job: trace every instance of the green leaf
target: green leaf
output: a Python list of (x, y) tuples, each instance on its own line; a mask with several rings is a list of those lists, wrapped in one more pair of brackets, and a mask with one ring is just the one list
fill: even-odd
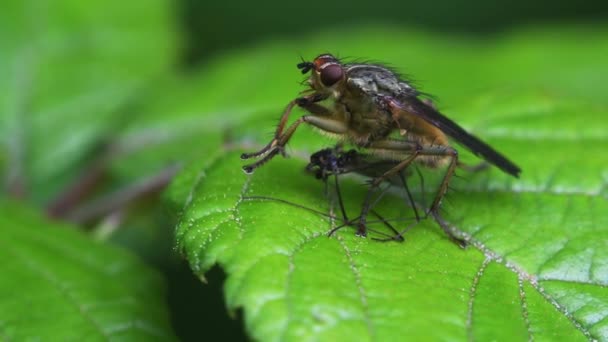
[(130, 254), (117, 248), (93, 242), (70, 226), (53, 223), (39, 217), (28, 209), (13, 203), (3, 202), (0, 209), (0, 272), (3, 276), (0, 282), (0, 291), (3, 295), (0, 301), (0, 335), (3, 340), (107, 340), (111, 339), (150, 340), (174, 340), (165, 303), (163, 281), (159, 275)]
[(174, 40), (171, 30), (172, 13), (169, 1), (88, 1), (63, 0), (50, 3), (35, 1), (8, 0), (3, 2), (3, 9), (0, 13), (0, 74), (4, 76), (0, 80), (0, 173), (11, 188), (20, 187), (39, 201), (45, 200), (72, 176), (74, 164), (79, 162), (129, 117), (119, 111), (148, 82), (166, 70), (173, 60)]
[[(405, 243), (383, 243), (356, 237), (352, 229), (342, 229), (329, 239), (325, 233), (340, 223), (295, 206), (273, 201), (247, 200), (243, 196), (262, 195), (290, 201), (331, 214), (339, 209), (323, 196), (323, 184), (303, 172), (307, 157), (318, 148), (332, 146), (333, 142), (301, 127), (290, 144), (291, 159), (276, 158), (250, 176), (243, 175), (239, 154), (245, 150), (242, 145), (226, 147), (223, 153), (208, 150), (181, 173), (168, 191), (169, 205), (178, 212), (177, 245), (200, 277), (217, 262), (228, 274), (225, 290), (228, 307), (244, 309), (247, 328), (254, 339), (269, 340), (385, 340), (406, 339), (443, 340), (608, 340), (608, 206), (606, 187), (608, 177), (607, 122), (606, 84), (598, 81), (608, 76), (602, 57), (608, 49), (604, 31), (577, 29), (557, 33), (552, 29), (518, 33), (492, 43), (383, 30), (351, 31), (347, 36), (336, 33), (293, 43), (274, 44), (234, 57), (223, 58), (204, 72), (208, 75), (222, 75), (221, 83), (197, 84), (201, 95), (214, 88), (203, 110), (208, 116), (198, 118), (201, 132), (218, 130), (220, 123), (229, 127), (234, 139), (251, 151), (267, 141), (282, 108), (297, 92), (298, 86), (285, 91), (298, 77), (291, 51), (304, 51), (306, 58), (327, 50), (403, 64), (407, 72), (426, 80), (424, 89), (444, 99), (439, 105), (446, 114), (509, 156), (524, 169), (518, 181), (493, 169), (456, 179), (444, 207), (446, 220), (472, 239), (472, 246), (464, 251), (451, 242), (431, 219), (407, 231)], [(357, 217), (366, 190), (358, 180), (344, 178), (341, 186), (350, 218)], [(389, 194), (376, 208), (387, 218), (404, 210), (403, 199)], [(196, 118), (185, 113), (197, 110), (183, 101), (180, 118)], [(238, 103), (247, 111), (230, 110), (241, 93)], [(465, 152), (462, 159), (472, 164), (477, 160)], [(238, 76), (255, 82), (238, 82)], [(167, 131), (175, 126), (168, 120)], [(219, 145), (216, 141), (202, 147)]]

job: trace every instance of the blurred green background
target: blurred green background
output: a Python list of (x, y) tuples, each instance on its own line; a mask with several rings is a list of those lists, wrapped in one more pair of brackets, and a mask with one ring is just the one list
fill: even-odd
[(228, 51), (245, 46), (253, 46), (258, 42), (270, 39), (281, 39), (290, 40), (301, 34), (321, 34), (332, 29), (372, 24), (393, 25), (403, 28), (417, 28), (433, 32), (487, 37), (524, 26), (536, 26), (546, 24), (586, 23), (591, 24), (606, 22), (608, 18), (608, 2), (599, 0), (589, 0), (578, 2), (563, 0), (540, 0), (536, 1), (518, 0), (509, 1), (455, 0), (406, 1), (390, 0), (367, 1), (363, 0), (341, 1), (312, 0), (295, 2), (287, 2), (276, 0), (257, 2), (242, 1), (234, 2), (182, 0), (180, 4), (180, 15), (186, 38), (185, 62), (192, 63), (200, 62), (221, 51)]
[[(184, 75), (196, 74), (226, 56), (271, 42), (288, 42), (295, 60), (280, 60), (280, 65), (295, 65), (299, 38), (322, 36), (326, 31), (357, 29), (364, 27), (395, 27), (396, 31), (410, 30), (433, 33), (448, 40), (455, 36), (479, 38), (482, 43), (512, 32), (537, 27), (581, 26), (590, 29), (608, 21), (608, 1), (592, 1), (575, 2), (562, 0), (466, 1), (459, 0), (403, 1), (392, 0), (331, 2), (316, 0), (288, 3), (276, 0), (263, 2), (241, 1), (236, 2), (181, 0), (173, 0), (167, 14), (175, 26), (178, 44), (167, 48), (167, 55), (175, 54), (168, 73)], [(156, 198), (137, 207), (125, 224), (132, 229), (117, 231), (110, 240), (134, 251), (165, 274), (169, 287), (169, 296), (172, 324), (178, 336), (185, 340), (200, 340), (201, 329), (212, 329), (216, 339), (246, 339), (238, 312), (229, 317), (222, 296), (223, 273), (218, 267), (207, 276), (208, 285), (203, 286), (173, 250), (173, 226)], [(156, 75), (144, 73), (153, 80), (150, 84), (137, 84), (133, 93), (118, 87), (108, 86), (109, 91), (94, 106), (101, 107), (122, 96), (108, 112), (130, 113), (110, 124), (96, 116), (82, 118), (81, 103), (74, 104), (72, 115), (91, 125), (92, 129), (83, 129), (70, 118), (47, 123), (44, 118), (49, 112), (40, 111), (41, 122), (26, 123), (24, 127), (35, 128), (22, 133), (20, 117), (0, 117), (0, 129), (8, 146), (19, 145), (6, 137), (28, 140), (30, 145), (53, 146), (47, 142), (67, 140), (61, 130), (56, 130), (52, 124), (63, 127), (70, 123), (83, 135), (93, 135), (85, 149), (79, 142), (73, 143), (86, 151), (75, 153), (73, 163), (66, 162), (66, 172), (54, 156), (39, 152), (44, 158), (33, 158), (31, 173), (41, 179), (33, 187), (32, 202), (40, 206), (78, 175), (82, 175), (95, 160), (99, 145), (112, 144), (111, 138), (116, 128), (137, 127), (139, 119), (144, 118), (147, 101), (161, 94), (171, 94), (172, 83), (160, 84), (154, 82)], [(0, 22), (0, 60), (4, 57), (4, 49), (10, 50), (14, 42), (28, 39), (37, 26), (40, 12), (56, 7), (50, 2), (29, 1), (31, 9), (25, 21), (32, 25), (17, 34), (9, 21)], [(112, 166), (112, 174), (98, 193), (111, 192), (141, 178), (140, 169), (133, 167), (126, 159)], [(129, 72), (145, 64), (163, 64), (145, 53), (155, 49), (153, 35), (146, 43), (136, 40), (126, 47), (131, 50), (131, 64), (122, 67)], [(131, 21), (121, 17), (122, 9), (117, 5), (116, 15), (119, 23), (111, 33), (130, 38), (129, 33), (139, 25), (156, 25), (152, 23)], [(94, 21), (103, 26), (105, 17), (92, 10), (90, 16), (81, 18), (70, 12), (60, 13), (62, 19), (80, 30), (79, 21)], [(99, 75), (74, 73), (74, 79), (85, 78), (96, 87), (100, 84), (94, 77), (107, 78), (110, 70), (122, 77), (125, 70), (98, 68)], [(103, 54), (91, 48), (88, 55), (72, 55), (75, 61), (61, 59), (73, 70), (83, 57), (103, 59)], [(15, 151), (0, 155), (0, 166), (12, 165)], [(39, 106), (44, 109), (61, 97), (54, 93)], [(11, 16), (11, 4), (0, 6), (5, 19)], [(11, 172), (2, 176), (10, 182), (8, 191), (20, 196), (20, 190), (11, 189)], [(73, 89), (66, 87), (65, 93), (71, 95), (82, 88), (76, 81)], [(300, 80), (294, 67), (293, 74), (284, 74), (287, 80)], [(42, 94), (55, 87), (52, 75)], [(210, 82), (216, 82), (223, 77), (211, 73)], [(214, 94), (187, 94), (203, 99)], [(240, 94), (231, 94), (237, 107)], [(363, 58), (374, 58), (374, 51), (369, 51)], [(55, 151), (58, 156), (73, 149)], [(290, 98), (286, 97), (277, 107), (282, 107)], [(13, 84), (3, 88), (0, 79), (0, 89), (13, 89)], [(112, 36), (96, 35), (100, 41)], [(243, 81), (250, 80), (250, 75), (242, 74)], [(215, 132), (218, 143), (223, 132)], [(143, 112), (142, 116), (130, 116), (134, 112)], [(98, 126), (92, 124), (97, 119), (102, 123)], [(264, 122), (270, 129), (274, 122)], [(49, 179), (60, 180), (49, 185)], [(115, 52), (103, 49), (110, 56)], [(54, 37), (51, 31), (45, 38)], [(133, 90), (121, 81), (120, 85)], [(199, 154), (213, 151), (194, 151)], [(255, 95), (243, 94), (247, 99)], [(15, 9), (15, 15), (24, 14)]]

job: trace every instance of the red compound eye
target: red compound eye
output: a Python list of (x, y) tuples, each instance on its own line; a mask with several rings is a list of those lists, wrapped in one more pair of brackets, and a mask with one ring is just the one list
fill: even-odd
[(321, 81), (324, 85), (328, 87), (333, 85), (343, 78), (343, 71), (341, 66), (336, 64), (330, 64), (321, 70), (320, 75)]

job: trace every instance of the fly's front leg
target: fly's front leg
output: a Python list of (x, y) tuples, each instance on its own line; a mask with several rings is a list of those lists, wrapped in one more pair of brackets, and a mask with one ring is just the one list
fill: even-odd
[[(273, 140), (273, 147), (263, 158), (252, 164), (244, 166), (243, 169), (246, 173), (252, 173), (257, 168), (266, 163), (281, 151), (283, 151), (285, 146), (293, 135), (300, 124), (305, 123), (309, 124), (322, 130), (331, 133), (341, 135), (347, 133), (348, 127), (342, 122), (325, 117), (310, 115), (305, 115), (298, 119), (291, 126), (290, 125), (280, 137)], [(327, 112), (328, 116), (330, 112), (328, 109), (314, 103), (313, 106), (307, 108)]]
[(325, 99), (326, 96), (319, 94), (313, 94), (311, 95), (295, 99), (290, 102), (283, 113), (281, 117), (273, 138), (268, 144), (258, 151), (251, 153), (244, 153), (241, 155), (241, 159), (249, 159), (258, 157), (268, 153), (275, 155), (277, 151), (273, 153), (272, 152), (276, 147), (279, 139), (282, 135), (292, 110), (296, 105), (314, 114), (318, 114), (313, 111), (316, 110), (324, 111), (316, 107), (325, 108), (315, 103)]

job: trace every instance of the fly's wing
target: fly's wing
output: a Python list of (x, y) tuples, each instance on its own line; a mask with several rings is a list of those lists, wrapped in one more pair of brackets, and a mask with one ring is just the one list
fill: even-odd
[(518, 178), (521, 171), (519, 167), (481, 140), (465, 131), (464, 129), (429, 105), (425, 103), (418, 98), (412, 96), (400, 101), (392, 100), (390, 105), (394, 105), (412, 115), (419, 117), (433, 125), (478, 156), (493, 164), (505, 172), (513, 176)]

